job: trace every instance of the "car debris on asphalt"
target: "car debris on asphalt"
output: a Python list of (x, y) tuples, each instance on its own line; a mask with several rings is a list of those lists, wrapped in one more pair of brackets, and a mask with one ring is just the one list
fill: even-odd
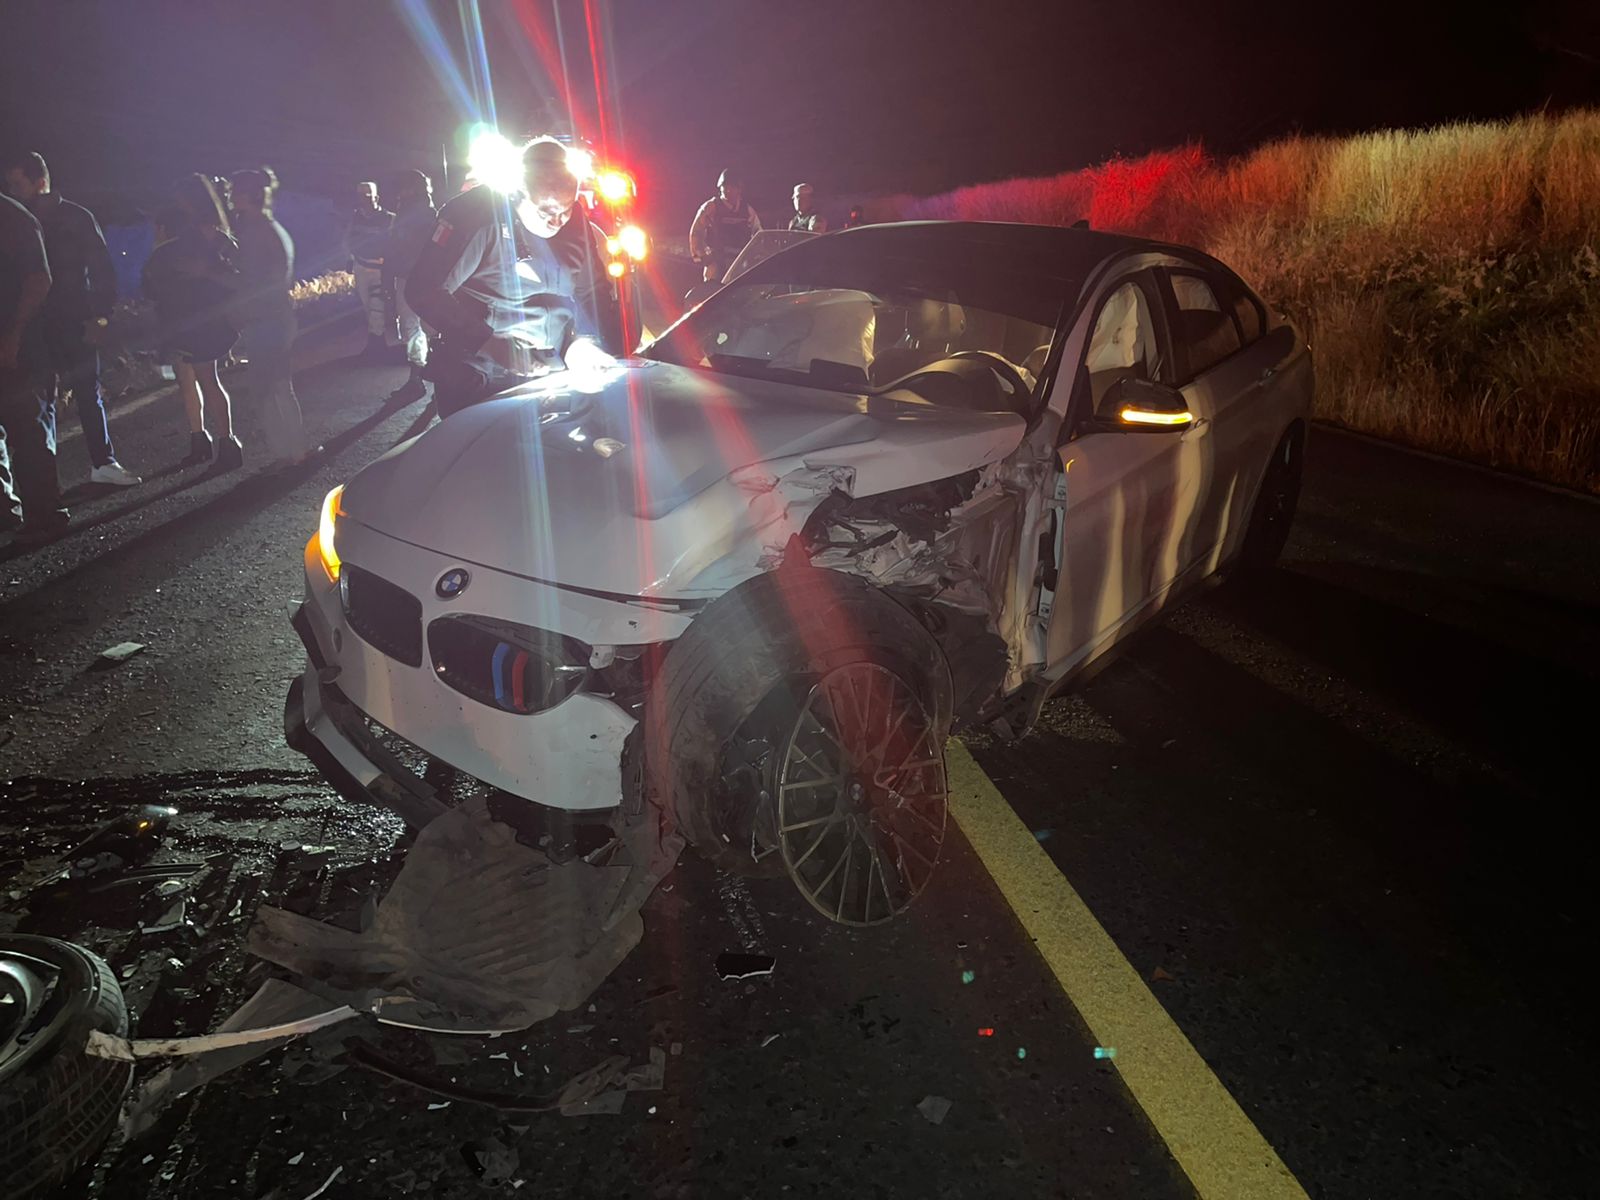
[(940, 1125), (952, 1107), (952, 1101), (944, 1097), (930, 1094), (917, 1104), (917, 1110), (930, 1124)]
[(147, 649), (145, 644), (130, 641), (116, 644), (107, 648), (101, 652), (96, 661), (98, 665), (106, 666), (119, 664)]
[(719, 955), (716, 961), (716, 970), (719, 978), (725, 981), (734, 981), (771, 975), (776, 965), (776, 960), (774, 956), (762, 954), (729, 952)]

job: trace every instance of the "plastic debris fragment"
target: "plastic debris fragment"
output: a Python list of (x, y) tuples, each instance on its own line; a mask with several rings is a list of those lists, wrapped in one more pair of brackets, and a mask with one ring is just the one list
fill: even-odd
[(976, 978), (976, 972), (969, 969), (963, 971), (961, 975), (961, 982), (964, 984), (970, 984), (974, 982)]
[(992, 1038), (995, 1033), (994, 1027), (980, 1027), (977, 1032), (979, 1037), (986, 1038)]
[(916, 1106), (919, 1113), (932, 1124), (939, 1125), (951, 1109), (952, 1103), (949, 1099), (935, 1095), (928, 1095)]
[(1094, 1059), (1114, 1059), (1117, 1055), (1116, 1047), (1096, 1046), (1093, 1052)]
[(717, 974), (723, 981), (730, 981), (770, 975), (775, 968), (776, 958), (770, 955), (743, 953), (725, 953), (718, 956), (716, 963)]

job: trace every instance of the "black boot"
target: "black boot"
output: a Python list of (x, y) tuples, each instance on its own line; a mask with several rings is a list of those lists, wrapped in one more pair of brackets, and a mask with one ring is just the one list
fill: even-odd
[(384, 407), (403, 406), (424, 398), (427, 393), (427, 387), (422, 377), (420, 367), (412, 366), (408, 380), (385, 398)]
[(180, 463), (181, 468), (208, 464), (212, 461), (214, 453), (214, 441), (206, 430), (191, 432), (190, 452)]
[(214, 468), (218, 473), (234, 470), (243, 466), (244, 461), (242, 444), (236, 436), (231, 436), (218, 443), (214, 464)]

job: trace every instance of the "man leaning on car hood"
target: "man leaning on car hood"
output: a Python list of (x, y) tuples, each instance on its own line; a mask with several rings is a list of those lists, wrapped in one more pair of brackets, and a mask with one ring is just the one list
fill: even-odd
[(565, 147), (553, 138), (537, 138), (523, 152), (523, 191), (509, 195), (481, 185), (449, 201), (440, 211), (434, 233), (406, 281), (405, 300), (424, 320), (443, 333), (443, 344), (424, 372), (433, 381), (441, 418), (533, 378), (560, 369), (592, 370), (615, 362), (600, 346), (596, 313), (597, 291), (603, 284), (604, 249), (578, 200), (579, 181), (568, 167)]

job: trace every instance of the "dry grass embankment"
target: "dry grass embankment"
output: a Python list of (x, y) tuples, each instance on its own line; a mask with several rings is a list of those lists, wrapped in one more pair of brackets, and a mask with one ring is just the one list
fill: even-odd
[(1265, 146), (1242, 158), (1219, 163), (1194, 146), (1046, 178), (1009, 180), (925, 198), (890, 197), (868, 208), (873, 219), (931, 218), (1068, 223), (1087, 216), (1092, 226), (1198, 245), (1233, 266), (1306, 331), (1316, 355), (1320, 417), (1394, 440), (1596, 493), (1600, 485), (1600, 111), (1580, 111), (1412, 131), (1386, 131), (1345, 138), (1294, 138)]

